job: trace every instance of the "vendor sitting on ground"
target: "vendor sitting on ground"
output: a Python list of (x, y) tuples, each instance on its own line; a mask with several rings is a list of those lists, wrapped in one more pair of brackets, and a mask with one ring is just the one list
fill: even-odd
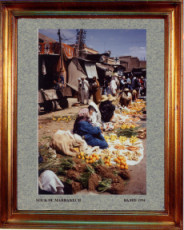
[(101, 127), (102, 125), (101, 118), (101, 114), (99, 110), (97, 105), (93, 102), (90, 102), (88, 109), (89, 109), (89, 113), (91, 124), (96, 127)]
[(116, 107), (119, 103), (118, 96), (117, 97), (113, 97), (110, 93), (109, 95), (107, 95), (109, 101)]
[[(128, 117), (120, 114), (118, 114), (114, 112), (113, 119), (112, 117), (111, 122), (115, 122), (113, 123), (118, 122), (116, 123), (120, 122), (124, 122), (127, 118)], [(114, 106), (118, 108), (119, 102), (119, 97), (113, 97), (112, 95), (108, 95), (108, 99)]]
[(125, 88), (120, 98), (120, 102), (121, 106), (123, 106), (127, 107), (131, 104), (132, 100), (132, 94), (130, 93), (128, 88)]
[(98, 146), (102, 149), (104, 149), (108, 147), (108, 145), (103, 136), (99, 127), (94, 127), (90, 122), (89, 115), (89, 111), (87, 108), (83, 108), (85, 109), (80, 110), (77, 118), (74, 124), (74, 127), (73, 132), (76, 133), (84, 138), (88, 145), (93, 146)]
[(115, 109), (115, 106), (111, 103), (113, 102), (109, 101), (108, 97), (106, 95), (102, 95), (101, 104), (100, 102), (99, 108), (101, 115), (102, 121), (105, 122), (110, 122), (113, 118), (114, 113)]

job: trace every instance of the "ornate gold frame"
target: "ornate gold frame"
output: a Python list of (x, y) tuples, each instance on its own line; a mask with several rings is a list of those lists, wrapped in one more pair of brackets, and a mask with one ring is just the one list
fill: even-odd
[[(0, 58), (1, 63), (0, 68), (0, 90), (1, 94), (0, 101), (2, 105), (0, 113), (1, 121), (1, 143), (0, 161), (1, 165), (0, 176), (1, 177), (0, 184), (0, 227), (7, 228), (31, 228), (96, 229), (182, 229), (182, 221), (183, 179), (182, 171), (183, 167), (183, 157), (182, 153), (183, 143), (183, 104), (182, 53), (182, 1), (178, 0), (164, 1), (120, 1), (106, 0), (98, 2), (92, 0), (82, 1), (51, 1), (38, 2), (37, 0), (20, 2), (7, 0), (0, 3), (1, 10), (0, 37), (0, 51), (2, 51)], [(58, 211), (18, 211), (16, 205), (16, 199), (17, 145), (17, 139), (16, 139), (17, 127), (17, 22), (19, 18), (39, 18), (53, 18), (141, 18), (150, 18), (154, 19), (161, 18), (165, 20), (165, 128), (165, 211), (108, 211), (104, 212), (100, 211), (70, 211), (66, 212)]]

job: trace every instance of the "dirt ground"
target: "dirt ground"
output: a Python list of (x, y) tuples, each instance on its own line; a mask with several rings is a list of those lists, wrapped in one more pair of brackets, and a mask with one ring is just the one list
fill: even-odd
[[(69, 108), (52, 112), (46, 114), (42, 113), (39, 117), (38, 125), (39, 131), (39, 145), (45, 145), (49, 143), (53, 135), (58, 129), (65, 130), (71, 130), (73, 129), (74, 119), (80, 109), (84, 107), (88, 107), (86, 105), (80, 106), (71, 106), (76, 103), (77, 103), (77, 99), (75, 98), (69, 98)], [(146, 140), (143, 141), (144, 149), (144, 156), (141, 162), (138, 164), (134, 166), (129, 166), (128, 170), (130, 175), (130, 180), (127, 181), (125, 185), (123, 194), (146, 194)], [(55, 119), (53, 118), (59, 116), (59, 117), (64, 116), (71, 116), (72, 120), (68, 122), (62, 120), (58, 121), (53, 120)], [(86, 191), (82, 191), (79, 193), (86, 193)]]

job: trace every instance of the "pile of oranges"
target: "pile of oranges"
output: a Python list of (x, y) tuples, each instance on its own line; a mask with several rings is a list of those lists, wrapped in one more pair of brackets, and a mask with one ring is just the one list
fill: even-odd
[(111, 157), (109, 156), (105, 156), (107, 157), (103, 157), (105, 158), (103, 159), (106, 166), (111, 166), (112, 165), (110, 161), (111, 161)]
[(77, 157), (80, 159), (85, 160), (86, 156), (85, 156), (84, 152), (80, 152), (80, 155), (79, 153)]
[[(116, 166), (120, 168), (121, 169), (128, 169), (128, 165), (126, 159), (126, 157), (124, 156), (120, 156), (121, 155), (117, 156), (117, 157), (113, 159), (112, 157), (113, 156), (106, 156), (102, 157), (102, 159), (105, 165), (109, 167), (110, 166), (112, 166), (111, 159), (112, 159), (116, 162)], [(84, 152), (79, 152), (81, 153), (77, 155), (78, 158), (84, 160), (87, 164), (91, 164), (97, 162), (100, 158), (100, 156), (98, 154), (94, 153), (91, 155), (84, 154)]]
[(126, 158), (123, 156), (119, 156), (113, 160), (116, 162), (116, 166), (121, 168), (122, 169), (128, 169), (128, 164), (127, 166)]
[(91, 164), (99, 160), (101, 158), (95, 153), (94, 153), (91, 155), (90, 156), (86, 154), (83, 153), (85, 152), (80, 152), (80, 154), (78, 154), (78, 158), (86, 161), (87, 165), (88, 163)]

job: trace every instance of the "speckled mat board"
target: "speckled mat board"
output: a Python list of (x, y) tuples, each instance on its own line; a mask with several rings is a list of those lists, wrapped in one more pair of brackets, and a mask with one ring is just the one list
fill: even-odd
[[(18, 133), (17, 137), (18, 141), (18, 161), (17, 194), (18, 210), (153, 210), (164, 210), (164, 114), (164, 34), (164, 19), (159, 19), (155, 20), (151, 19), (77, 19), (19, 19), (18, 24), (18, 120)], [(145, 31), (146, 37), (146, 59), (147, 63), (146, 67), (147, 77), (147, 94), (146, 98), (147, 104), (147, 115), (146, 166), (146, 194), (106, 195), (95, 195), (95, 200), (93, 195), (38, 195), (38, 111), (37, 107), (38, 95), (38, 30), (57, 29), (59, 28), (64, 29), (87, 29), (112, 30), (116, 30), (140, 30)], [(141, 180), (139, 174), (136, 179)]]

